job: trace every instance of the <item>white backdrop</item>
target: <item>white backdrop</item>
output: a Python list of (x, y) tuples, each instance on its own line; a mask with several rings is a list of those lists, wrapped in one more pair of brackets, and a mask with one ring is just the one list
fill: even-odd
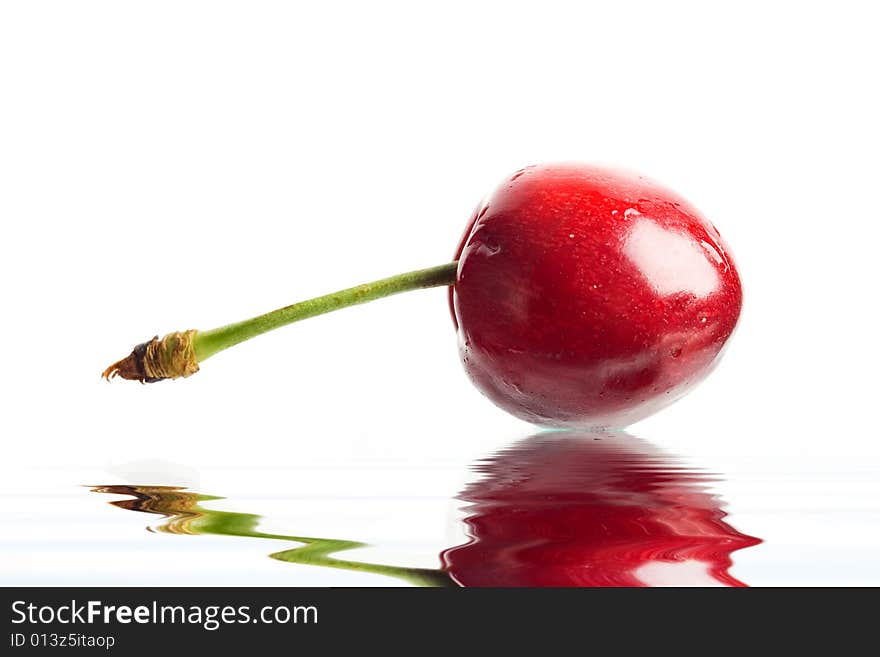
[[(389, 495), (448, 499), (468, 477), (467, 464), (534, 430), (493, 407), (469, 384), (460, 366), (444, 290), (412, 293), (287, 327), (215, 357), (192, 379), (147, 386), (99, 380), (100, 370), (142, 340), (176, 329), (209, 328), (351, 284), (448, 261), (474, 205), (501, 177), (528, 163), (564, 159), (622, 165), (658, 179), (693, 201), (721, 231), (738, 261), (747, 296), (740, 327), (720, 368), (692, 395), (630, 431), (718, 473), (745, 473), (723, 490), (738, 528), (757, 535), (777, 527), (780, 537), (743, 553), (740, 575), (776, 573), (787, 543), (818, 546), (816, 562), (840, 564), (828, 580), (857, 584), (863, 575), (845, 570), (849, 555), (877, 549), (880, 533), (863, 522), (845, 524), (825, 553), (827, 519), (810, 519), (814, 501), (877, 515), (877, 341), (878, 147), (877, 22), (870, 3), (540, 2), (390, 2), (5, 2), (0, 8), (0, 274), (3, 282), (2, 373), (3, 486), (7, 510), (22, 519), (40, 513), (40, 495), (66, 496), (67, 486), (149, 477), (152, 483), (188, 483), (230, 498), (259, 486), (267, 498), (289, 486), (353, 500)], [(36, 581), (42, 543), (6, 526), (21, 581)], [(78, 499), (70, 513), (106, 513), (101, 500)], [(434, 478), (382, 474), (384, 467), (399, 473), (443, 471)], [(82, 524), (62, 530), (74, 541)]]

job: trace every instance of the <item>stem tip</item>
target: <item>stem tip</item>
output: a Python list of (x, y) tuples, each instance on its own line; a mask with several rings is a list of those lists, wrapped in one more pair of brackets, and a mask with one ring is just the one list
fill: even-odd
[(144, 362), (147, 347), (150, 342), (159, 340), (157, 335), (151, 341), (142, 343), (136, 346), (128, 356), (111, 365), (103, 371), (102, 376), (105, 380), (109, 381), (118, 376), (119, 377), (126, 380), (136, 380), (142, 383), (151, 383), (162, 379), (150, 377), (145, 373)]
[(193, 344), (195, 330), (171, 333), (160, 339), (156, 336), (150, 341), (137, 345), (127, 357), (111, 365), (102, 374), (103, 378), (109, 381), (117, 376), (127, 380), (134, 380), (144, 383), (151, 383), (163, 380), (190, 376), (199, 370)]

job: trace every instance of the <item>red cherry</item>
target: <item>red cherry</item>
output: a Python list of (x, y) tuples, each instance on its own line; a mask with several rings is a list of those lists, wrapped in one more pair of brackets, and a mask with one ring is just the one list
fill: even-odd
[(457, 252), (458, 270), (451, 298), (464, 367), (478, 388), (500, 407), (525, 420), (545, 426), (622, 427), (643, 418), (680, 398), (712, 370), (735, 326), (741, 309), (741, 284), (730, 253), (715, 228), (683, 198), (643, 177), (580, 164), (551, 164), (524, 168), (502, 183), (475, 212)]
[(726, 523), (719, 499), (705, 490), (705, 478), (649, 445), (624, 434), (606, 434), (599, 442), (589, 435), (546, 434), (532, 437), (484, 462), (480, 470), (481, 478), (458, 497), (468, 502), (466, 523), (471, 540), (466, 544), (448, 549), (441, 554), (443, 569), (461, 586), (566, 586), (745, 585), (728, 573), (732, 552), (762, 542), (739, 532)]
[(209, 330), (176, 331), (136, 346), (130, 355), (108, 367), (102, 376), (150, 382), (191, 376), (211, 356), (263, 333), (317, 315), (407, 291), (451, 285), (450, 297), (465, 368), (479, 389), (499, 406), (530, 423), (568, 427), (621, 427), (645, 417), (681, 397), (711, 371), (735, 327), (741, 307), (741, 285), (733, 262), (716, 229), (683, 199), (646, 178), (574, 163), (524, 168), (504, 182), (475, 212), (453, 262), (400, 274), (286, 306), (255, 317)]

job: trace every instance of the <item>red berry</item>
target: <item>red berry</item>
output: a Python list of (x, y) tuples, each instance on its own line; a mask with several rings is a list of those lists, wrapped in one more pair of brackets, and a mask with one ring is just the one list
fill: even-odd
[(711, 371), (735, 327), (741, 309), (741, 285), (731, 254), (714, 227), (684, 199), (644, 177), (581, 164), (553, 164), (528, 167), (508, 178), (477, 209), (458, 248), (458, 274), (451, 296), (464, 367), (479, 389), (500, 407), (527, 421), (550, 426), (622, 427), (645, 417), (680, 398)]
[(459, 496), (468, 503), (466, 522), (471, 542), (446, 550), (441, 556), (444, 570), (458, 583), (465, 586), (559, 586), (744, 585), (728, 573), (731, 552), (760, 543), (759, 539), (742, 534), (726, 523), (718, 498), (705, 490), (704, 478), (647, 445), (625, 435), (610, 434), (598, 442), (591, 436), (544, 434), (527, 440), (482, 463), (481, 478)]

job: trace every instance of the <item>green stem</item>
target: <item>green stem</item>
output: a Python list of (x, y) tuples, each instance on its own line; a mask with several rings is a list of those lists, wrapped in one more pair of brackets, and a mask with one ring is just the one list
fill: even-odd
[(350, 288), (290, 305), (253, 318), (211, 330), (196, 332), (193, 342), (196, 359), (200, 362), (219, 352), (256, 336), (297, 321), (385, 297), (416, 289), (451, 285), (456, 281), (457, 261), (439, 266), (405, 273)]

